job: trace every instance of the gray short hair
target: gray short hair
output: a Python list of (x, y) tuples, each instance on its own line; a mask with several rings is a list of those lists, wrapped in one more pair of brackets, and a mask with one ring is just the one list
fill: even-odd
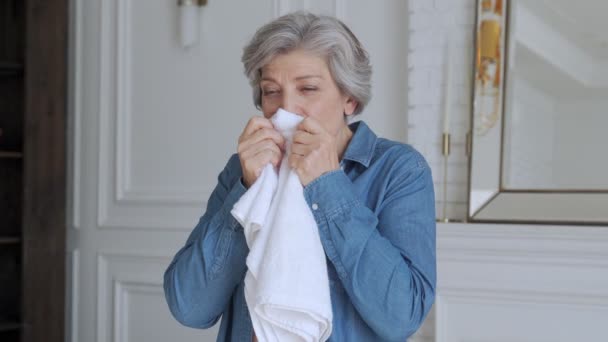
[(260, 87), (261, 69), (272, 60), (275, 56), (299, 49), (317, 54), (327, 61), (329, 70), (341, 92), (353, 98), (358, 104), (353, 114), (359, 114), (371, 99), (371, 67), (368, 54), (364, 49), (357, 38), (345, 24), (333, 17), (298, 11), (282, 16), (266, 24), (257, 30), (250, 42), (245, 46), (242, 58), (246, 75), (253, 89), (253, 99), (257, 108), (261, 108), (261, 91)]

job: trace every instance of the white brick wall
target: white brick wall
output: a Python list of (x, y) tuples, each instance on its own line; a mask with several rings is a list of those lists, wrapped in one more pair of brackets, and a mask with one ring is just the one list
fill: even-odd
[[(474, 40), (475, 0), (409, 0), (408, 100), (408, 142), (423, 154), (431, 166), (435, 185), (437, 217), (443, 217), (443, 157), (441, 153), (443, 119), (443, 94), (445, 90), (445, 71), (447, 37), (449, 33), (453, 43), (453, 68), (451, 87), (452, 95), (450, 128), (452, 141), (451, 155), (448, 160), (447, 217), (463, 220), (466, 216), (466, 208), (468, 177), (468, 160), (465, 154), (466, 134), (469, 128), (471, 108)], [(409, 341), (415, 342), (435, 341), (435, 314), (433, 309), (422, 327)]]
[(409, 70), (408, 93), (408, 141), (425, 156), (433, 171), (436, 196), (437, 217), (443, 217), (443, 157), (441, 153), (443, 119), (443, 94), (445, 90), (445, 55), (448, 33), (453, 41), (453, 77), (450, 86), (452, 93), (450, 128), (452, 143), (451, 154), (448, 161), (447, 217), (461, 219), (466, 218), (466, 209), (468, 174), (468, 160), (465, 154), (465, 143), (470, 121), (474, 46), (475, 0), (409, 0), (409, 47), (408, 64)]

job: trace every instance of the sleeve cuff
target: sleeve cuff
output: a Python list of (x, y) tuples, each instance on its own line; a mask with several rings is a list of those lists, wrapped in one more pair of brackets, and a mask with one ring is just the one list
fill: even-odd
[(304, 195), (306, 200), (314, 215), (321, 214), (325, 216), (332, 216), (349, 207), (358, 201), (358, 196), (354, 191), (352, 182), (342, 170), (335, 170), (322, 175), (307, 185), (304, 189)]

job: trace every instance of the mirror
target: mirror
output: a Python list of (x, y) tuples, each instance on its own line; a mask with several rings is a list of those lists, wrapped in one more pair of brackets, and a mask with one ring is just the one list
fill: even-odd
[(608, 141), (605, 137), (608, 129), (608, 3), (602, 0), (509, 0), (478, 0), (476, 50), (470, 169), (469, 219), (473, 221), (608, 224)]

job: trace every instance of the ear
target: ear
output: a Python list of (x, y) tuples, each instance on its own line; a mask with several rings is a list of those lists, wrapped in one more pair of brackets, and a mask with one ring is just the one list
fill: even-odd
[(344, 114), (347, 116), (352, 115), (357, 107), (358, 106), (358, 102), (354, 99), (351, 97), (347, 97), (345, 98), (344, 107)]

